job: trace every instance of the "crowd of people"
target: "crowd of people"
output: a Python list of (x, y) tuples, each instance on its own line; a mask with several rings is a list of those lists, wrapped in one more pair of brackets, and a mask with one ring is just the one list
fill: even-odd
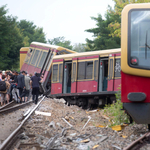
[(13, 100), (17, 102), (17, 103), (21, 103), (26, 102), (32, 97), (32, 100), (36, 105), (38, 101), (39, 90), (40, 82), (42, 83), (43, 81), (43, 77), (39, 77), (39, 76), (35, 71), (35, 75), (29, 74), (25, 71), (20, 72), (7, 70), (8, 71), (1, 71), (0, 69), (0, 105), (2, 106), (12, 101)]

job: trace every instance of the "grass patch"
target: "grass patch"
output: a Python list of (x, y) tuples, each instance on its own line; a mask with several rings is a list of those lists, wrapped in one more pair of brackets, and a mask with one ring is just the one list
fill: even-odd
[(109, 122), (110, 120), (110, 126), (109, 124), (110, 128), (112, 126), (118, 125), (121, 125), (125, 123), (129, 123), (129, 118), (127, 114), (122, 110), (120, 109), (123, 109), (123, 103), (121, 101), (121, 91), (119, 87), (119, 90), (116, 95), (116, 103), (105, 105), (104, 110), (104, 115), (108, 116), (110, 118)]

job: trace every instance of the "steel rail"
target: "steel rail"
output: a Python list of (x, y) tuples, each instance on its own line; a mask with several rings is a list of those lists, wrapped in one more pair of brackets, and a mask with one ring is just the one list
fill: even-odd
[(0, 110), (0, 114), (4, 113), (8, 113), (13, 111), (19, 108), (20, 108), (24, 107), (32, 102), (33, 101), (28, 101), (28, 102), (16, 105), (17, 106), (13, 106), (8, 108), (3, 109), (5, 108), (1, 109)]
[(146, 133), (144, 135), (133, 142), (125, 148), (122, 150), (129, 150), (133, 147), (139, 142), (140, 142), (140, 140), (144, 139), (144, 138), (149, 136), (150, 134), (150, 132)]
[(14, 101), (12, 101), (7, 104), (1, 107), (0, 106), (0, 110), (5, 109), (8, 107), (9, 107), (17, 102)]
[(40, 104), (45, 98), (45, 96), (41, 99), (42, 100), (38, 102), (38, 103), (33, 109), (25, 118), (20, 124), (9, 136), (10, 137), (6, 137), (8, 138), (1, 144), (3, 145), (0, 145), (0, 150), (8, 150), (8, 149), (12, 143), (11, 142), (13, 138), (14, 137), (15, 137), (21, 128), (27, 120), (31, 115), (38, 107)]

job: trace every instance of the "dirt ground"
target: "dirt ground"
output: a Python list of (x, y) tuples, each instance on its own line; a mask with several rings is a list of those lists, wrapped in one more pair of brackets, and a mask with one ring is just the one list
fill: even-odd
[(96, 110), (90, 111), (84, 110), (75, 105), (69, 106), (65, 105), (65, 101), (62, 99), (54, 99), (46, 98), (40, 105), (37, 111), (47, 113), (51, 113), (51, 116), (47, 116), (44, 114), (40, 115), (35, 113), (30, 118), (23, 128), (24, 128), (23, 132), (20, 136), (20, 142), (19, 146), (14, 148), (15, 150), (19, 150), (19, 149), (23, 150), (32, 149), (30, 150), (61, 149), (70, 150), (70, 149), (74, 150), (87, 149), (111, 149), (109, 150), (116, 149), (122, 149), (127, 146), (133, 141), (135, 140), (147, 131), (146, 125), (137, 125), (137, 124), (130, 126), (125, 127), (122, 131), (117, 132), (108, 127), (109, 120), (102, 114), (102, 110)]

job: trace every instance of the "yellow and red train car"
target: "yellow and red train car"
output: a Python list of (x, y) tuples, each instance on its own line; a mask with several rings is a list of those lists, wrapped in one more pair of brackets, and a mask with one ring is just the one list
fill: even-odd
[(121, 71), (120, 64), (121, 58), (120, 53), (121, 55), (121, 49), (112, 49), (108, 50), (94, 51), (90, 52), (78, 53), (67, 55), (55, 56), (53, 59), (52, 73), (51, 90), (51, 97), (63, 98), (70, 104), (76, 104), (79, 106), (85, 106), (93, 104), (105, 105), (107, 102), (111, 102), (116, 99), (115, 94), (118, 89), (117, 89), (121, 83)]
[[(132, 4), (128, 5), (124, 8), (122, 12), (121, 35), (121, 67), (122, 71), (121, 76), (121, 95), (122, 93), (121, 99), (123, 103), (123, 106), (127, 113), (132, 117), (135, 122), (141, 124), (150, 124), (150, 92), (149, 88), (150, 82), (150, 3), (146, 3), (140, 4), (142, 3), (138, 4)], [(149, 125), (149, 129), (150, 129), (150, 125)]]
[(37, 42), (32, 42), (30, 45), (30, 46), (26, 55), (26, 57), (24, 62), (21, 68), (21, 71), (25, 70), (26, 71), (30, 74), (34, 75), (35, 72), (39, 74), (44, 76), (44, 82), (41, 84), (42, 88), (41, 88), (44, 93), (48, 92), (50, 90), (51, 72), (52, 61), (54, 56), (57, 55), (68, 54), (73, 53), (77, 53), (74, 51), (70, 50), (63, 47), (53, 45)]

